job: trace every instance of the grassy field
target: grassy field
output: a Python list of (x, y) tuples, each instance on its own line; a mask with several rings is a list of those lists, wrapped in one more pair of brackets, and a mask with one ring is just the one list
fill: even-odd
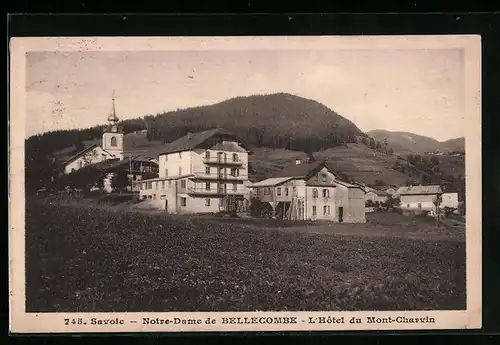
[(423, 223), (415, 226), (408, 219), (406, 224), (394, 223), (397, 219), (372, 215), (368, 224), (319, 224), (280, 222), (272, 220), (240, 220), (236, 221), (162, 215), (147, 215), (109, 208), (75, 207), (28, 200), (26, 213), (27, 312), (184, 311), (327, 310), (416, 310), (465, 308), (465, 244), (458, 233), (435, 239), (429, 230), (422, 230), (424, 234), (418, 240), (405, 238), (408, 234), (432, 227)]
[[(396, 184), (404, 183), (408, 178), (405, 174), (391, 169), (398, 157), (385, 154), (372, 150), (361, 144), (348, 144), (346, 147), (342, 146), (314, 153), (316, 159), (327, 161), (335, 170), (343, 172), (357, 180), (369, 184), (373, 184), (377, 179)], [(255, 148), (253, 155), (249, 155), (249, 160), (259, 176), (266, 176), (288, 164), (293, 163), (296, 158), (306, 158), (306, 155), (302, 152), (293, 151), (281, 149), (277, 150), (262, 148)]]

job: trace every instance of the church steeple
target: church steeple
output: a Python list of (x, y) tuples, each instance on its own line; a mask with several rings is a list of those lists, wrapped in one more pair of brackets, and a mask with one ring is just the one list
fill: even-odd
[(108, 117), (108, 121), (112, 124), (110, 125), (116, 125), (117, 122), (118, 124), (119, 119), (116, 114), (115, 105), (115, 93), (113, 90), (112, 101), (112, 111)]
[(109, 115), (107, 119), (109, 123), (106, 128), (103, 134), (102, 142), (102, 146), (104, 150), (108, 152), (115, 158), (123, 159), (124, 134), (122, 128), (118, 123), (119, 119), (116, 114), (115, 103), (115, 95), (113, 90), (112, 103), (112, 111)]

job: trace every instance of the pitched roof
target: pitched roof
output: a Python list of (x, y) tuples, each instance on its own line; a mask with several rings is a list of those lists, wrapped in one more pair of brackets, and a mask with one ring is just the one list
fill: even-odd
[(266, 187), (275, 186), (290, 180), (293, 178), (291, 177), (282, 177), (280, 178), (269, 178), (249, 185), (249, 187)]
[(93, 145), (88, 146), (83, 149), (75, 154), (64, 161), (63, 160), (62, 165), (66, 165), (78, 158), (90, 150), (93, 149), (98, 146), (97, 144), (93, 144)]
[(349, 183), (339, 180), (335, 180), (335, 183), (339, 184), (348, 188), (358, 188), (362, 190), (364, 192), (366, 192), (364, 188), (361, 185), (357, 184), (353, 184)]
[(273, 174), (274, 178), (280, 177), (301, 178), (306, 178), (313, 175), (315, 173), (325, 167), (331, 172), (333, 173), (326, 163), (327, 162), (321, 161), (309, 163), (299, 164), (292, 164), (283, 168), (283, 170)]
[(216, 135), (221, 135), (228, 136), (236, 138), (234, 134), (224, 129), (220, 128), (213, 129), (195, 133), (190, 133), (166, 145), (163, 150), (161, 154), (165, 154), (191, 150), (197, 147), (202, 144), (209, 139)]
[(140, 155), (136, 155), (138, 156), (132, 156), (129, 158), (133, 161), (140, 162), (150, 162), (154, 159), (157, 159), (154, 157)]
[(426, 195), (441, 194), (442, 192), (442, 188), (438, 185), (429, 185), (425, 186), (404, 186), (399, 188), (396, 192), (397, 195)]
[(389, 193), (388, 193), (384, 191), (372, 189), (366, 192), (369, 193), (373, 193), (377, 195), (378, 196), (388, 196)]
[[(117, 159), (110, 159), (89, 165), (87, 166), (96, 168), (100, 170), (105, 171), (118, 168), (123, 166), (124, 167), (128, 167), (129, 163), (130, 165), (130, 159), (126, 158), (122, 160), (115, 158)], [(145, 162), (153, 164), (157, 164), (149, 160), (146, 160), (142, 159), (143, 157), (138, 156), (136, 157), (131, 157), (131, 161), (134, 162)]]

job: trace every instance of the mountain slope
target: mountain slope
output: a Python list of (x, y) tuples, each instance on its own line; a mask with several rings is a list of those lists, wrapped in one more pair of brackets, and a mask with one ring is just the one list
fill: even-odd
[(446, 152), (457, 151), (464, 151), (465, 147), (465, 139), (463, 138), (452, 139), (447, 141), (441, 142), (429, 137), (407, 132), (395, 132), (384, 130), (373, 130), (366, 133), (369, 136), (374, 138), (375, 140), (380, 141), (387, 139), (388, 145), (393, 148), (394, 152), (403, 154), (410, 153), (420, 153), (436, 151)]
[(162, 114), (149, 118), (149, 126), (158, 130), (163, 139), (171, 141), (190, 132), (195, 132), (216, 127), (222, 127), (238, 135), (250, 145), (313, 151), (338, 145), (347, 142), (356, 142), (356, 136), (366, 136), (363, 132), (355, 125), (332, 110), (318, 102), (293, 95), (284, 93), (267, 95), (259, 95), (233, 98), (223, 102), (212, 105), (175, 111)]
[[(393, 155), (381, 153), (362, 144), (352, 144), (348, 144), (313, 153), (315, 159), (325, 161), (343, 178), (351, 179), (356, 182), (374, 186), (378, 184), (387, 185), (403, 185), (409, 182), (416, 184), (422, 183), (423, 175), (427, 178), (427, 183), (438, 183), (447, 187), (449, 191), (458, 191), (461, 179), (465, 176), (465, 156), (424, 156), (427, 162), (432, 157), (438, 160), (438, 171), (432, 173), (429, 164), (417, 165), (411, 164), (404, 158)], [(302, 152), (282, 149), (254, 148), (253, 154), (249, 156), (249, 160), (251, 169), (250, 174), (252, 180), (257, 181), (272, 176), (276, 172), (283, 170), (287, 165), (292, 164), (297, 159), (306, 159), (307, 155)]]
[(452, 139), (442, 142), (441, 143), (441, 152), (446, 152), (465, 151), (465, 138), (460, 138)]

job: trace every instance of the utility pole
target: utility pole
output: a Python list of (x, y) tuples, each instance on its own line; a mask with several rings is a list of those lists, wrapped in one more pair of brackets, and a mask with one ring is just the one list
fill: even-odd
[(436, 207), (436, 221), (437, 227), (439, 230), (440, 220), (440, 209), (441, 197), (441, 193), (437, 194), (435, 203)]
[(132, 164), (131, 157), (131, 153), (129, 153), (129, 172), (131, 176), (130, 177), (130, 190), (132, 193), (133, 189), (133, 175), (134, 177), (132, 170)]

